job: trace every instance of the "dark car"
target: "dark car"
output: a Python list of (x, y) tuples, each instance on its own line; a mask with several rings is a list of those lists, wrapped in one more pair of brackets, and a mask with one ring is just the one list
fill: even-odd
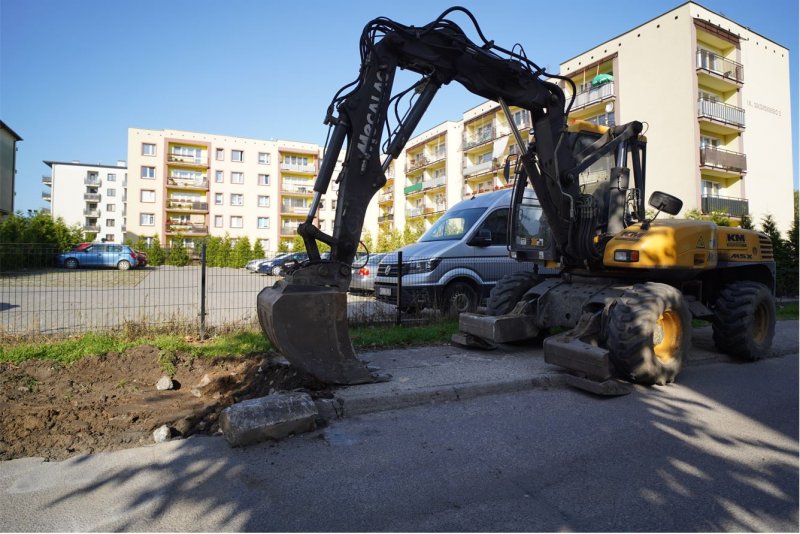
[(146, 253), (139, 251), (134, 250), (133, 252), (136, 254), (137, 261), (138, 263), (138, 267), (144, 267), (146, 266), (148, 262), (148, 258)]
[(308, 256), (306, 252), (298, 252), (294, 253), (290, 253), (261, 263), (258, 267), (258, 272), (261, 274), (265, 274), (277, 276), (283, 276), (298, 266), (302, 262), (308, 259)]
[(128, 245), (92, 243), (87, 246), (79, 250), (73, 250), (57, 255), (56, 260), (58, 265), (71, 269), (75, 269), (81, 267), (109, 267), (116, 268), (120, 270), (127, 270), (139, 265), (136, 254)]

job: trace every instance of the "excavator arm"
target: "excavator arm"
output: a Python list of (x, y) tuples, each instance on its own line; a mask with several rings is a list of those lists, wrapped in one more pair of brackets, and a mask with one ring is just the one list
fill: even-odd
[[(439, 89), (455, 80), (476, 95), (501, 103), (507, 114), (509, 105), (530, 111), (535, 141), (525, 146), (519, 161), (527, 181), (532, 185), (549, 224), (558, 258), (566, 265), (579, 264), (596, 258), (594, 218), (578, 183), (578, 173), (593, 160), (641, 130), (641, 124), (613, 143), (610, 138), (577, 160), (567, 140), (566, 116), (569, 110), (561, 87), (545, 78), (563, 78), (547, 73), (520, 52), (509, 51), (484, 38), (472, 14), (459, 6), (446, 11), (432, 23), (422, 27), (405, 26), (381, 17), (366, 24), (360, 40), (361, 66), (357, 80), (336, 93), (325, 120), (332, 128), (314, 187), (314, 198), (307, 217), (298, 229), (310, 258), (304, 266), (259, 294), (257, 308), (263, 331), (289, 361), (325, 382), (349, 384), (372, 381), (376, 378), (356, 359), (347, 330), (346, 292), (369, 201), (386, 184), (385, 171), (401, 152)], [(313, 224), (323, 195), (327, 192), (342, 150), (345, 156), (337, 179), (339, 187), (333, 234), (327, 235)], [(447, 15), (455, 10), (465, 13), (474, 24), (482, 43), (474, 43)], [(420, 80), (396, 96), (391, 95), (398, 68), (421, 74)], [(413, 90), (415, 97), (409, 111), (397, 119), (396, 128), (389, 129), (389, 109)], [(330, 245), (330, 258), (324, 261), (319, 255), (318, 241)]]

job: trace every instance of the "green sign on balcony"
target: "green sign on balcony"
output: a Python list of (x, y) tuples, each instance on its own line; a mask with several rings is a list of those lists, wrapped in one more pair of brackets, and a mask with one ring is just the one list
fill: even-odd
[(405, 195), (409, 195), (410, 194), (421, 190), (423, 186), (422, 182), (409, 186), (405, 187), (404, 190)]

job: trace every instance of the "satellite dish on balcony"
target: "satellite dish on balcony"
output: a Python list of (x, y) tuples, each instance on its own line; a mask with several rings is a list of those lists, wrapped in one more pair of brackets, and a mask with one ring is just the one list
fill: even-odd
[(605, 107), (606, 114), (607, 113), (613, 112), (614, 106), (613, 102), (608, 102)]

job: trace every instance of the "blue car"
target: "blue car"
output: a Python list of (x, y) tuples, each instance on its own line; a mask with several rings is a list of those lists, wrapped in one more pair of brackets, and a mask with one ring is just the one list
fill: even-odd
[(58, 266), (62, 266), (69, 269), (76, 269), (80, 267), (109, 267), (116, 268), (120, 270), (127, 270), (138, 266), (137, 254), (127, 245), (95, 243), (79, 250), (74, 250), (56, 255), (56, 261)]
[(256, 272), (269, 275), (278, 276), (283, 276), (298, 266), (302, 262), (308, 259), (307, 252), (297, 252), (282, 255), (271, 260), (260, 263)]

